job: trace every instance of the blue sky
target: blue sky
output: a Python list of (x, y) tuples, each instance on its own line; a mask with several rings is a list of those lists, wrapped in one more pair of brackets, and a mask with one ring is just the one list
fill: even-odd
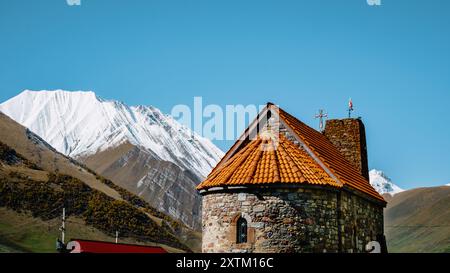
[[(348, 98), (352, 96), (355, 106), (355, 115), (363, 118), (367, 128), (370, 168), (383, 169), (401, 188), (450, 184), (450, 116), (448, 109), (450, 98), (450, 0), (382, 0), (382, 7), (367, 6), (366, 0), (303, 1), (247, 0), (179, 0), (81, 0), (81, 6), (68, 6), (65, 0), (0, 0), (0, 101), (4, 101), (25, 89), (94, 90), (100, 97), (120, 100), (132, 105), (143, 104), (156, 106), (168, 114), (176, 103), (192, 105), (194, 96), (202, 96), (205, 104), (261, 104), (272, 101), (310, 125), (318, 127), (313, 117), (319, 108), (325, 108), (331, 118), (345, 118)], [(225, 151), (231, 142), (215, 142)]]

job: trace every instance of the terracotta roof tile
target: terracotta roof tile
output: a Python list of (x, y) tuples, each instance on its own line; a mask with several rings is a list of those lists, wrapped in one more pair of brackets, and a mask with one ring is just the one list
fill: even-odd
[(313, 156), (298, 145), (289, 140), (284, 134), (280, 134), (277, 143), (271, 138), (259, 136), (254, 140), (237, 141), (207, 178), (196, 188), (200, 190), (215, 187), (272, 184), (279, 183), (312, 184), (339, 188), (346, 186), (364, 193), (376, 199), (385, 202), (370, 184), (340, 153), (337, 149), (324, 135), (308, 126), (281, 109), (277, 108), (280, 118), (293, 132), (312, 152)]
[(281, 109), (279, 109), (279, 113), (280, 117), (289, 127), (293, 129), (297, 136), (303, 140), (306, 144), (321, 160), (334, 175), (345, 185), (349, 187), (360, 191), (367, 194), (376, 199), (384, 201), (383, 197), (379, 194), (361, 174), (351, 165), (331, 142), (321, 133), (313, 129)]
[[(301, 150), (284, 136), (280, 135), (277, 146), (272, 139), (268, 140), (258, 137), (247, 145), (235, 155), (228, 160), (223, 166), (216, 168), (198, 188), (199, 189), (215, 187), (252, 184), (294, 183), (311, 183), (336, 187), (340, 186), (333, 179), (328, 176), (324, 170), (307, 155), (305, 151)], [(273, 149), (263, 149), (268, 146)]]

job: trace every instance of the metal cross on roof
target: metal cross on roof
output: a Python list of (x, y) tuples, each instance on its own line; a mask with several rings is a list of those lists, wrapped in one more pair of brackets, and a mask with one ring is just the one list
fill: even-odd
[(316, 120), (318, 117), (320, 121), (319, 125), (320, 129), (320, 131), (323, 131), (324, 125), (323, 121), (325, 120), (323, 119), (328, 117), (328, 116), (326, 112), (325, 113), (323, 109), (320, 109), (318, 114), (315, 115)]

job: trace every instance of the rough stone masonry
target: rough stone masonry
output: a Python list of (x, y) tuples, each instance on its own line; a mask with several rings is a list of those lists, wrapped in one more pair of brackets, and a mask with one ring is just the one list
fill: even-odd
[[(304, 184), (281, 184), (268, 186), (257, 185), (235, 188), (237, 189), (224, 188), (203, 193), (203, 210), (202, 215), (203, 237), (202, 248), (205, 253), (304, 253), (347, 252), (352, 253), (365, 252), (365, 245), (372, 241), (379, 241), (384, 238), (383, 215), (384, 204), (359, 192), (346, 187), (339, 189), (330, 187)], [(326, 125), (325, 135), (351, 164), (368, 180), (367, 152), (364, 125), (360, 119), (329, 120)], [(247, 240), (244, 244), (236, 241), (237, 223), (238, 218), (244, 218), (247, 223)], [(288, 138), (292, 137), (286, 128), (281, 127), (280, 132), (284, 133)]]

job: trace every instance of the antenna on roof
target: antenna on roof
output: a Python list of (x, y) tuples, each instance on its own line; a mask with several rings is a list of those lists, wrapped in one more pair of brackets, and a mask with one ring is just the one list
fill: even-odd
[(62, 217), (62, 223), (60, 228), (61, 234), (61, 240), (64, 245), (65, 241), (65, 219), (66, 221), (65, 207), (63, 208)]
[(354, 111), (352, 99), (350, 97), (349, 101), (348, 110), (348, 118), (351, 118), (351, 112)]
[(323, 132), (324, 127), (324, 123), (322, 122), (325, 120), (323, 119), (328, 117), (328, 115), (323, 109), (319, 109), (319, 113), (315, 115), (316, 120), (318, 117), (319, 119), (319, 127), (321, 132)]
[(65, 226), (66, 218), (65, 209), (63, 206), (62, 219), (62, 223), (59, 229), (61, 232), (61, 237), (59, 238), (57, 238), (56, 245), (56, 249), (58, 252), (63, 253), (64, 252), (66, 248), (65, 241)]

